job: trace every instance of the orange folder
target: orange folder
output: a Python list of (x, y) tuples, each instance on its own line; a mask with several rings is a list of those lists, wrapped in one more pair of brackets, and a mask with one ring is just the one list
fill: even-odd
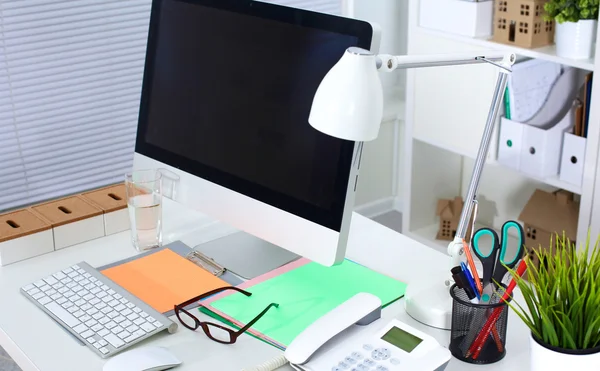
[(170, 250), (166, 249), (149, 255), (102, 271), (103, 274), (159, 312), (164, 313), (173, 309), (175, 305), (206, 292), (220, 287), (231, 286), (226, 282), (213, 275), (192, 262)]

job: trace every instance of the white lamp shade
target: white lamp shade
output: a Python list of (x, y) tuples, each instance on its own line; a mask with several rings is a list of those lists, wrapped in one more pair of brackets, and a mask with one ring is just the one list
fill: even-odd
[(327, 74), (322, 81), (316, 92), (309, 117), (309, 123), (316, 129), (334, 137), (355, 141), (369, 141), (377, 138), (382, 119), (383, 109), (383, 94), (376, 63), (376, 56), (363, 49), (357, 48), (349, 48), (338, 62)]

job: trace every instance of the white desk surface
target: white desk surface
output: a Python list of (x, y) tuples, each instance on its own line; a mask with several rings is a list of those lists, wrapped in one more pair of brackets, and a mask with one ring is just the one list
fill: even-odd
[[(77, 342), (44, 313), (23, 297), (19, 291), (20, 287), (81, 261), (86, 261), (93, 266), (99, 266), (134, 255), (135, 251), (130, 242), (129, 231), (91, 241), (0, 268), (0, 343), (23, 370), (62, 371), (101, 370), (105, 361)], [(373, 269), (408, 283), (413, 279), (426, 275), (432, 268), (443, 269), (448, 266), (448, 257), (381, 225), (355, 213), (351, 225), (347, 256), (352, 259)], [(261, 363), (278, 355), (281, 351), (246, 335), (241, 336), (235, 345), (223, 345), (210, 340), (201, 331), (192, 332), (180, 325), (178, 331), (171, 335), (164, 333), (155, 336), (135, 346), (156, 345), (167, 347), (185, 363), (176, 370), (212, 370), (235, 371)], [(525, 370), (529, 368), (529, 339), (528, 330), (518, 317), (511, 312), (509, 319), (505, 359), (493, 365), (477, 366), (464, 363), (453, 358), (446, 370)], [(167, 233), (168, 242), (178, 238), (190, 246), (231, 233), (231, 229), (204, 217), (187, 226), (194, 225), (195, 232), (182, 236)], [(449, 341), (449, 331), (431, 329), (415, 321), (405, 313), (403, 299), (383, 309), (383, 318), (390, 319), (395, 317), (437, 338), (446, 347)], [(280, 370), (293, 370), (288, 365)], [(179, 215), (182, 221), (186, 217)]]

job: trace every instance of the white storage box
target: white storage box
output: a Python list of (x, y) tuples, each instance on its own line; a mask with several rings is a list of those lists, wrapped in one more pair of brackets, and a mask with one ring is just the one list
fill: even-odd
[(82, 195), (85, 200), (100, 208), (103, 212), (104, 228), (105, 235), (109, 235), (128, 230), (130, 227), (129, 217), (127, 207), (125, 184), (118, 184), (93, 191), (85, 193)]
[(574, 123), (574, 108), (570, 109), (563, 119), (549, 129), (540, 128), (502, 118), (500, 131), (498, 151), (498, 162), (506, 166), (534, 176), (544, 178), (558, 174), (561, 157), (561, 149), (564, 134), (571, 129)]
[(569, 133), (565, 133), (564, 136), (563, 146), (561, 159), (560, 176), (560, 180), (577, 185), (581, 186), (582, 182), (585, 159), (586, 143), (587, 142), (586, 138), (574, 135)]
[(462, 0), (421, 0), (419, 12), (419, 25), (424, 28), (428, 28), (455, 34), (473, 37), (483, 37), (492, 36), (493, 32), (493, 21), (494, 1), (473, 2)]
[(51, 224), (28, 209), (24, 209), (0, 215), (0, 265), (5, 265), (46, 253), (54, 251), (54, 244)]
[(53, 229), (54, 241), (54, 245), (56, 250), (97, 238), (104, 236), (104, 225), (102, 211), (101, 209), (87, 202), (81, 196), (74, 196), (54, 201), (32, 207), (33, 210), (51, 223)]

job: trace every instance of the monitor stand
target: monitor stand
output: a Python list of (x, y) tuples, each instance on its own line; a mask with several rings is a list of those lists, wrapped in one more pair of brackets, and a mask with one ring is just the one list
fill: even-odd
[(199, 245), (193, 248), (210, 258), (211, 258), (217, 263), (223, 266), (229, 271), (245, 279), (252, 279), (256, 277), (269, 272), (298, 258), (299, 256), (266, 241), (244, 232), (236, 232), (236, 233), (226, 236)]

